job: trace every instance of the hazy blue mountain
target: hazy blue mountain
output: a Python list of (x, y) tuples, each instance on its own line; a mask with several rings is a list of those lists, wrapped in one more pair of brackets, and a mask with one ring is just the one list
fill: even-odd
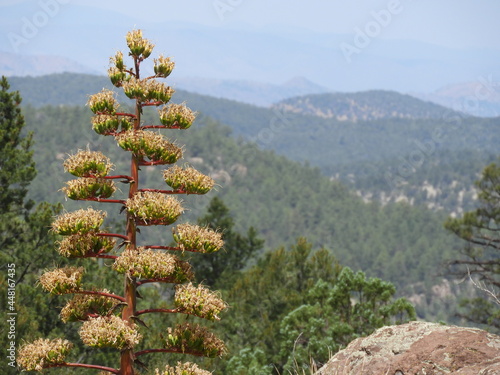
[(391, 91), (375, 90), (352, 93), (337, 93), (313, 94), (286, 99), (272, 106), (278, 110), (300, 114), (317, 116), (324, 118), (332, 118), (341, 121), (361, 121), (374, 120), (386, 118), (421, 119), (436, 119), (443, 118), (446, 114), (450, 114), (451, 110), (442, 106), (429, 102), (424, 101), (411, 96)]
[[(178, 65), (174, 77), (196, 77), (201, 75), (203, 78), (271, 83), (278, 85), (300, 75), (332, 91), (348, 92), (375, 89), (395, 90), (401, 92), (430, 92), (450, 83), (475, 80), (478, 76), (498, 73), (499, 69), (500, 52), (493, 50), (452, 49), (410, 40), (396, 40), (377, 38), (375, 47), (373, 42), (361, 48), (355, 41), (355, 35), (321, 33), (304, 30), (295, 31), (270, 28), (253, 29), (243, 26), (231, 29), (176, 22), (148, 24), (144, 34), (155, 41), (158, 50), (174, 57)], [(26, 55), (49, 55), (66, 57), (94, 71), (102, 71), (106, 68), (110, 52), (124, 47), (124, 34), (131, 28), (141, 28), (136, 21), (116, 12), (96, 10), (92, 7), (69, 3), (61, 6), (59, 11), (50, 20), (50, 25), (38, 28), (16, 51), (9, 37), (13, 33), (23, 36), (21, 20), (37, 13), (39, 5), (27, 2), (23, 7), (15, 7), (13, 12), (0, 15), (0, 51), (20, 53)], [(355, 46), (359, 52), (347, 57), (343, 48), (348, 44)]]

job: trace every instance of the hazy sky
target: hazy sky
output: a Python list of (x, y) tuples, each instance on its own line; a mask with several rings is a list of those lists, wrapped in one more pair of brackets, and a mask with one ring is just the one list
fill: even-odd
[(138, 19), (156, 22), (168, 20), (187, 21), (217, 27), (226, 27), (243, 26), (255, 28), (283, 26), (308, 29), (314, 31), (338, 33), (353, 33), (355, 28), (364, 26), (373, 18), (373, 12), (380, 12), (391, 7), (399, 12), (392, 15), (391, 22), (384, 28), (382, 38), (414, 39), (455, 48), (466, 47), (486, 47), (500, 49), (500, 0), (494, 0), (301, 0), (233, 0), (147, 1), (148, 7), (137, 7), (136, 2), (113, 0), (66, 0), (75, 4), (89, 5), (120, 11)]

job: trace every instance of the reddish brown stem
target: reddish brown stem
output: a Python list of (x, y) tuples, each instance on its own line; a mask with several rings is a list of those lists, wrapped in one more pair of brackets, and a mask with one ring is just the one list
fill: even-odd
[(173, 348), (169, 349), (149, 349), (140, 351), (135, 353), (135, 356), (138, 357), (145, 354), (161, 352), (171, 353), (188, 354), (194, 355), (196, 356), (203, 357), (204, 355), (203, 353), (199, 352), (185, 350), (184, 352), (183, 350), (176, 348)]
[(74, 292), (72, 293), (76, 294), (95, 295), (103, 296), (113, 298), (118, 300), (122, 302), (126, 302), (125, 298), (122, 297), (114, 294), (110, 293), (95, 291), (90, 291), (83, 290)]
[(115, 115), (122, 116), (126, 116), (135, 118), (138, 117), (134, 114), (128, 113), (115, 113)]
[(77, 367), (93, 369), (109, 372), (114, 374), (118, 374), (119, 372), (117, 369), (103, 366), (87, 364), (77, 363), (63, 363), (61, 364), (56, 364), (44, 366), (44, 368), (63, 367)]
[(166, 194), (198, 194), (196, 193), (190, 193), (186, 191), (182, 190), (169, 190), (151, 189), (141, 189), (137, 191), (144, 192), (154, 192)]
[(132, 177), (131, 176), (123, 175), (115, 175), (113, 176), (106, 176), (103, 178), (108, 179), (125, 179), (132, 182), (133, 181), (134, 181)]
[(143, 107), (150, 106), (158, 106), (164, 104), (164, 103), (160, 101), (157, 101), (153, 102), (147, 102), (141, 103), (142, 108)]
[(167, 125), (144, 125), (146, 126), (142, 126), (141, 129), (181, 129), (181, 127), (177, 125), (165, 126)]

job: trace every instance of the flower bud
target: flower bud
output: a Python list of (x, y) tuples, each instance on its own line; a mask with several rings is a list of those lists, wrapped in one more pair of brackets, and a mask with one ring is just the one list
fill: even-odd
[(190, 127), (194, 121), (195, 117), (195, 113), (183, 104), (169, 104), (168, 106), (164, 107), (159, 110), (160, 122), (168, 128), (173, 128), (177, 127), (181, 129), (186, 129)]
[(115, 93), (104, 88), (101, 92), (90, 96), (87, 104), (90, 108), (93, 113), (103, 113), (114, 114), (118, 108), (118, 104), (114, 97)]
[(159, 77), (165, 78), (169, 76), (173, 70), (175, 65), (176, 64), (172, 61), (171, 61), (170, 57), (163, 57), (161, 54), (160, 57), (156, 59), (154, 59), (154, 70), (155, 74)]

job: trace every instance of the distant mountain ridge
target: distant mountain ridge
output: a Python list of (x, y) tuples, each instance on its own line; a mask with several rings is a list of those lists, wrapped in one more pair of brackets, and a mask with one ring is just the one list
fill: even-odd
[(333, 93), (313, 94), (291, 98), (276, 103), (273, 107), (278, 110), (305, 115), (312, 115), (328, 119), (335, 119), (339, 121), (365, 121), (389, 118), (410, 119), (433, 119), (442, 118), (453, 111), (437, 104), (421, 100), (412, 96), (391, 91), (381, 90), (371, 90), (357, 93)]

